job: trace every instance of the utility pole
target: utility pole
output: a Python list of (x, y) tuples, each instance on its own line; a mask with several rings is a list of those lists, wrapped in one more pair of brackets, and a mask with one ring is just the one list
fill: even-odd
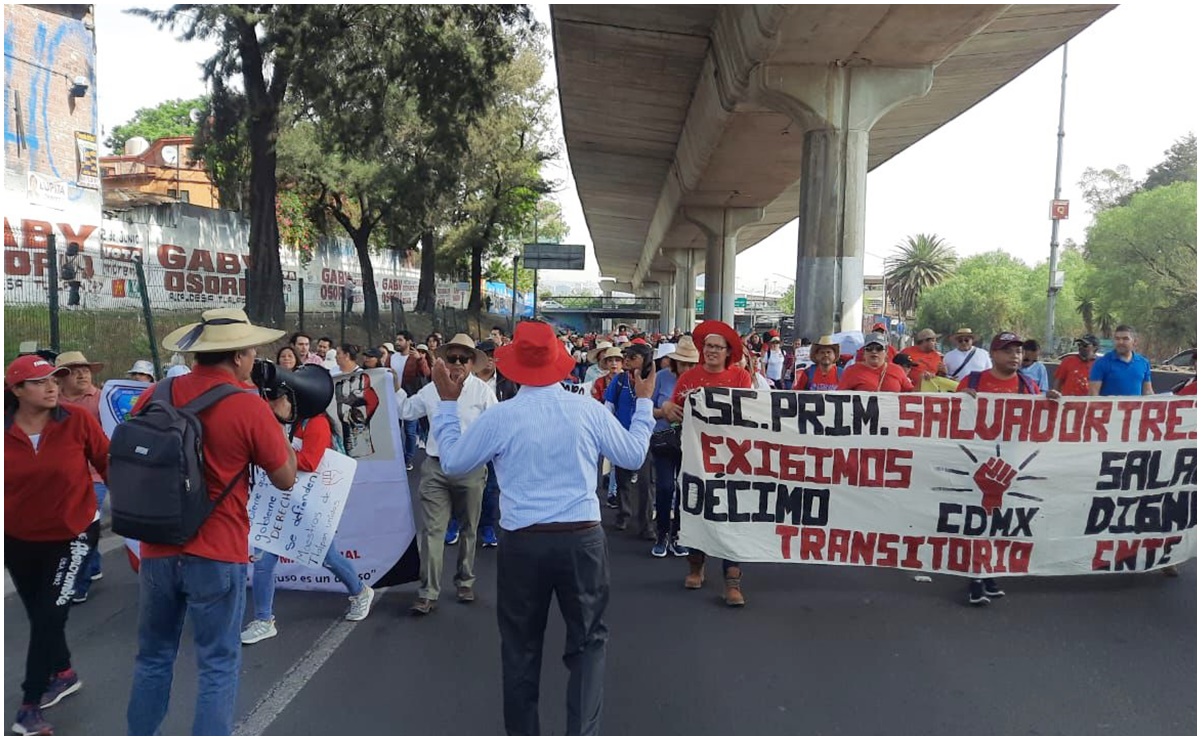
[[(1055, 335), (1055, 310), (1057, 294), (1060, 288), (1057, 282), (1059, 241), (1058, 236), (1060, 215), (1054, 211), (1055, 204), (1053, 203), (1048, 283), (1046, 327), (1046, 352), (1056, 354)], [(1054, 200), (1057, 204), (1061, 196), (1061, 179), (1064, 139), (1065, 134), (1064, 129), (1068, 49), (1066, 42), (1063, 48), (1063, 67), (1062, 71), (1056, 169), (1055, 173)]]
[[(537, 319), (538, 315), (538, 270), (535, 266), (533, 273), (533, 306), (532, 317)], [(533, 226), (534, 232), (533, 237), (533, 243), (538, 244), (538, 204), (536, 201), (533, 217)]]

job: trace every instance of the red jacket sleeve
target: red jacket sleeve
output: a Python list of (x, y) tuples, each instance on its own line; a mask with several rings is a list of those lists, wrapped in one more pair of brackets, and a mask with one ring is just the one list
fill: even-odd
[(88, 413), (80, 416), (83, 420), (84, 445), (89, 462), (107, 484), (107, 475), (109, 448), (109, 440), (99, 422)]
[(332, 441), (332, 432), (328, 418), (324, 413), (309, 419), (302, 432), (298, 431), (296, 436), (302, 438), (302, 445), (297, 454), (297, 468), (303, 472), (312, 472), (316, 470), (326, 450), (330, 448)]

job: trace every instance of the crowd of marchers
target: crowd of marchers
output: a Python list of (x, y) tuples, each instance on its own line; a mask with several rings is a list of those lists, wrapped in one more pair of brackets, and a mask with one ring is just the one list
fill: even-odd
[[(685, 559), (684, 589), (704, 588), (706, 555), (679, 543), (681, 431), (686, 396), (707, 387), (794, 391), (1016, 393), (1061, 396), (1132, 396), (1152, 394), (1150, 363), (1139, 352), (1133, 327), (1116, 327), (1113, 351), (1099, 357), (1093, 335), (1076, 339), (1078, 350), (1048, 374), (1037, 342), (1005, 331), (985, 340), (963, 327), (945, 340), (923, 328), (902, 351), (881, 324), (856, 347), (826, 335), (785, 344), (777, 331), (740, 335), (724, 321), (707, 320), (689, 331), (647, 332), (625, 324), (610, 332), (574, 333), (534, 321), (521, 323), (512, 337), (500, 326), (481, 336), (429, 334), (421, 344), (403, 328), (388, 342), (365, 348), (295, 331), (270, 359), (276, 373), (334, 377), (379, 370), (393, 388), (406, 471), (418, 464), (420, 582), (408, 612), (421, 618), (435, 613), (443, 594), (443, 562), (447, 548), (456, 547), (452, 597), (464, 605), (476, 601), (476, 549), (498, 548), (497, 592), (507, 731), (537, 732), (538, 667), (550, 596), (557, 595), (568, 630), (569, 734), (598, 731), (609, 571), (600, 508), (615, 509), (612, 529), (649, 542), (651, 557)], [(194, 410), (203, 435), (203, 474), (209, 511), (185, 540), (141, 541), (138, 643), (127, 715), (130, 734), (156, 733), (166, 713), (184, 617), (192, 621), (200, 678), (193, 731), (198, 734), (231, 733), (242, 647), (281, 635), (274, 611), (276, 555), (248, 547), (248, 468), (258, 466), (279, 488), (289, 488), (299, 472), (315, 471), (326, 451), (346, 448), (346, 427), (323, 410), (301, 416), (294, 395), (264, 393), (254, 376), (261, 368), (256, 348), (280, 341), (285, 332), (254, 326), (240, 309), (218, 309), (168, 335), (162, 346), (175, 355), (167, 368), (140, 359), (124, 375), (149, 384), (130, 416), (167, 408)], [(5, 566), (28, 613), (30, 632), (22, 701), (11, 729), (20, 734), (50, 734), (54, 728), (43, 712), (82, 688), (66, 643), (65, 627), (71, 606), (83, 604), (104, 573), (97, 545), (112, 467), (138, 464), (110, 455), (110, 440), (100, 428), (100, 365), (77, 349), (57, 354), (25, 343), (5, 373)], [(323, 565), (347, 589), (347, 621), (367, 619), (376, 594), (334, 545)], [(745, 606), (743, 563), (722, 560), (720, 588), (726, 605)], [(1005, 593), (993, 578), (969, 581), (967, 603), (982, 607)], [(1174, 392), (1196, 395), (1196, 377)]]

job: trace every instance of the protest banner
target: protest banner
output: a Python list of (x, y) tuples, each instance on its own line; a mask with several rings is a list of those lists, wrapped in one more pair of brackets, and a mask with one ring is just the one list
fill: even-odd
[(272, 485), (265, 470), (253, 466), (252, 487), (248, 508), (251, 546), (291, 559), (301, 566), (312, 568), (322, 567), (342, 515), (357, 465), (355, 460), (332, 450), (327, 450), (316, 470), (310, 473), (299, 473), (295, 485), (285, 492)]
[(681, 543), (735, 561), (871, 566), (963, 575), (1064, 575), (1155, 570), (1196, 556), (1197, 487), (1196, 402), (1190, 397), (1070, 398), (1055, 400), (1026, 395), (807, 393), (712, 388), (688, 397), (682, 436)]
[[(404, 462), (393, 386), (385, 369), (373, 369), (335, 376), (335, 396), (327, 410), (346, 446), (348, 457), (356, 462), (349, 494), (337, 526), (336, 544), (342, 555), (352, 562), (361, 581), (376, 588), (414, 581), (420, 574), (411, 497)], [(282, 556), (275, 570), (277, 588), (344, 592), (344, 587), (329, 573), (317, 566), (301, 565), (290, 554)], [(131, 387), (145, 385), (122, 380), (105, 383), (101, 399), (102, 417), (108, 408), (115, 427), (125, 401), (121, 397), (134, 391)], [(140, 548), (136, 540), (125, 540), (132, 567), (137, 569)], [(248, 552), (255, 546), (248, 540)], [(111, 427), (104, 427), (111, 437)]]

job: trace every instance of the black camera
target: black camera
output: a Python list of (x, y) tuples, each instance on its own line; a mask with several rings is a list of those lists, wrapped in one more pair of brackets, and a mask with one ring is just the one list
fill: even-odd
[(252, 381), (265, 399), (270, 401), (287, 396), (292, 406), (292, 417), (283, 421), (289, 423), (314, 417), (326, 410), (333, 398), (334, 388), (332, 377), (324, 367), (316, 365), (304, 365), (291, 372), (281, 369), (270, 361), (259, 359), (253, 364), (251, 376)]

